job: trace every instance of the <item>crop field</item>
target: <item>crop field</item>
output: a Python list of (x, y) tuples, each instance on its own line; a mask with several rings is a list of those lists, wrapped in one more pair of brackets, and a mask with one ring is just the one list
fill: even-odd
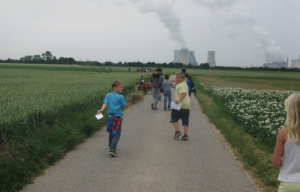
[[(34, 65), (10, 66), (7, 68), (1, 64), (0, 69), (0, 140), (0, 191), (15, 191), (20, 189), (28, 183), (31, 182), (31, 178), (41, 174), (43, 169), (53, 164), (58, 160), (63, 157), (65, 153), (73, 148), (93, 133), (105, 125), (106, 121), (97, 121), (94, 116), (99, 108), (101, 108), (105, 95), (112, 91), (111, 82), (116, 79), (121, 80), (124, 84), (123, 92), (124, 96), (134, 91), (134, 85), (138, 84), (141, 73), (132, 72), (92, 69), (93, 71), (87, 71), (88, 67), (76, 66), (72, 69), (71, 66), (42, 66)], [(144, 73), (145, 78), (149, 77)], [(54, 69), (56, 70), (48, 70), (48, 68)]]
[(250, 134), (251, 136), (260, 138), (260, 139), (271, 147), (275, 145), (276, 136), (280, 128), (284, 126), (286, 116), (284, 104), (284, 100), (290, 95), (295, 92), (291, 91), (278, 91), (262, 90), (260, 91), (252, 89), (233, 88), (227, 87), (228, 88), (211, 87), (210, 90), (213, 97), (218, 99), (222, 101), (225, 105), (227, 109), (232, 116), (238, 123), (244, 127), (246, 132)]
[[(252, 72), (254, 77), (238, 77), (216, 76), (197, 76), (195, 81), (199, 81), (210, 93), (212, 97), (217, 99), (222, 102), (227, 110), (236, 121), (236, 122), (244, 127), (246, 132), (252, 136), (260, 139), (264, 142), (271, 148), (273, 148), (275, 144), (276, 135), (279, 129), (284, 126), (286, 115), (284, 111), (284, 100), (295, 91), (300, 91), (299, 82), (300, 84), (300, 76), (295, 76), (294, 79), (285, 78), (281, 79), (276, 77), (272, 78), (266, 78), (259, 73), (255, 72)], [(289, 72), (281, 73), (282, 77), (288, 76)]]
[(102, 73), (80, 72), (50, 71), (26, 70), (13, 70), (8, 69), (4, 70), (0, 70), (0, 91), (1, 95), (0, 102), (1, 106), (0, 117), (1, 124), (9, 124), (12, 122), (27, 121), (28, 116), (31, 114), (40, 114), (55, 113), (67, 106), (74, 104), (78, 104), (83, 105), (91, 102), (96, 104), (99, 100), (93, 101), (98, 97), (100, 97), (111, 91), (111, 81), (115, 79), (120, 79), (125, 85), (132, 85), (139, 82), (139, 78), (140, 74), (136, 73)]

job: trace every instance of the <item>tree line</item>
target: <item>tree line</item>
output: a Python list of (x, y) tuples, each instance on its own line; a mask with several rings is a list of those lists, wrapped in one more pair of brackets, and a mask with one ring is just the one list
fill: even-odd
[(52, 54), (50, 51), (45, 51), (47, 52), (40, 54), (42, 55), (29, 55), (22, 57), (18, 60), (11, 59), (9, 58), (6, 60), (0, 60), (0, 63), (21, 63), (46, 64), (74, 64), (78, 63), (74, 58), (70, 57), (59, 57), (57, 60), (57, 57), (53, 55)]
[(248, 68), (240, 67), (218, 66), (212, 67), (207, 63), (202, 63), (199, 65), (194, 65), (190, 64), (186, 65), (181, 63), (176, 63), (172, 62), (168, 63), (159, 63), (151, 62), (143, 63), (138, 61), (136, 62), (123, 62), (125, 63), (120, 62), (116, 63), (109, 61), (102, 63), (95, 61), (77, 61), (71, 57), (59, 57), (57, 60), (57, 57), (52, 55), (51, 51), (47, 51), (39, 55), (29, 55), (22, 57), (18, 60), (11, 59), (3, 60), (0, 59), (0, 63), (20, 63), (43, 64), (72, 64), (101, 66), (105, 65), (106, 66), (116, 66), (139, 67), (149, 67), (153, 68), (157, 67), (172, 68), (179, 68), (186, 67), (184, 68), (205, 69), (230, 70), (239, 70), (262, 71), (283, 71), (300, 72), (300, 69), (296, 68), (283, 68), (285, 67), (279, 68), (257, 67), (250, 67)]

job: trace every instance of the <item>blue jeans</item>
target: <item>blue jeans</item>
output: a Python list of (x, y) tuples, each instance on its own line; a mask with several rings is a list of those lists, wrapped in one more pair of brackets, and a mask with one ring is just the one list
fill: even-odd
[(171, 97), (171, 91), (164, 91), (164, 109), (166, 109), (167, 98), (168, 100), (168, 108), (170, 108), (171, 104), (171, 99), (172, 95)]
[(110, 149), (112, 149), (116, 150), (117, 145), (121, 135), (121, 130), (123, 118), (121, 122), (121, 123), (116, 135), (112, 135), (112, 132), (109, 133), (109, 143), (108, 145)]

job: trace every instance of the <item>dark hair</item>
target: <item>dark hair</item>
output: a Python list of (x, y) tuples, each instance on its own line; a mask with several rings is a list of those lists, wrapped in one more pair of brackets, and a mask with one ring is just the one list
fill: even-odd
[(140, 76), (143, 77), (143, 75)]
[(165, 75), (165, 79), (169, 79), (169, 75)]
[(190, 76), (186, 77), (190, 80), (193, 78)]

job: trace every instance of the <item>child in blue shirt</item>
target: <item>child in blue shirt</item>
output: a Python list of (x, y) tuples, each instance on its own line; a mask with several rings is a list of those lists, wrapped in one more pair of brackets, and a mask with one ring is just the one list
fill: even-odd
[(189, 91), (188, 95), (189, 95), (190, 98), (191, 96), (191, 92), (194, 92), (196, 96), (196, 91), (194, 83), (192, 80), (192, 77), (190, 76), (187, 77), (188, 79), (186, 82), (188, 86)]
[(112, 93), (108, 93), (103, 101), (103, 103), (102, 108), (96, 113), (98, 114), (102, 113), (107, 106), (107, 113), (109, 117), (107, 128), (107, 130), (109, 133), (109, 147), (110, 151), (109, 154), (113, 157), (117, 157), (116, 148), (121, 135), (121, 130), (123, 117), (123, 113), (121, 109), (121, 108), (126, 109), (132, 105), (132, 102), (128, 103), (128, 105), (123, 95), (121, 95), (123, 88), (123, 84), (121, 81), (115, 80), (112, 83), (113, 92)]

